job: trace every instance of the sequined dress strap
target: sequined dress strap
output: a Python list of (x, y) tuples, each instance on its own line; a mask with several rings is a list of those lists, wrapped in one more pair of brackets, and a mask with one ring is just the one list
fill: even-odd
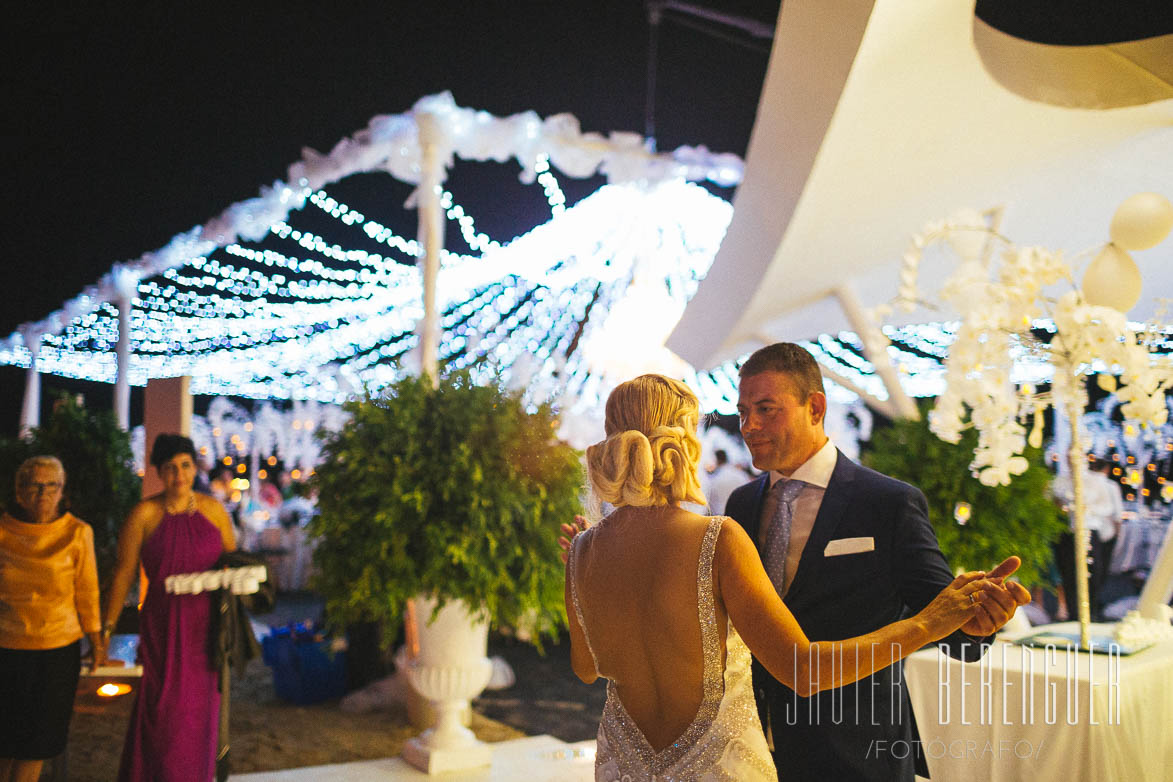
[(698, 565), (698, 611), (701, 631), (704, 666), (703, 677), (703, 698), (706, 702), (714, 700), (719, 701), (723, 693), (724, 681), (721, 659), (721, 643), (717, 620), (713, 587), (713, 565), (715, 554), (716, 542), (725, 517), (711, 517), (702, 544)]
[(580, 534), (575, 538), (567, 562), (572, 601), (577, 620), (583, 633), (587, 648), (590, 654), (596, 676), (599, 675), (598, 661), (590, 641), (583, 615), (578, 594), (576, 571), (576, 562), (579, 555), (580, 541), (593, 531), (593, 526)]

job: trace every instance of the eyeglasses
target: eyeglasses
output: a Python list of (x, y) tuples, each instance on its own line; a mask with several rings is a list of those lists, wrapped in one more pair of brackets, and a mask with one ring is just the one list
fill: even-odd
[(25, 485), (31, 492), (39, 494), (42, 493), (50, 493), (61, 490), (64, 484), (61, 482), (31, 482)]

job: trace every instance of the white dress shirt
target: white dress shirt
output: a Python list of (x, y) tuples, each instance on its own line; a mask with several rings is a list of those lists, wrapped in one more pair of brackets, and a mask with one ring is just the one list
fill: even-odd
[[(783, 597), (791, 585), (804, 549), (811, 532), (827, 487), (837, 462), (838, 451), (829, 438), (820, 449), (789, 476), (774, 471), (770, 471), (769, 486), (771, 490), (778, 480), (787, 479), (801, 480), (806, 483), (794, 501), (790, 538), (785, 567), (785, 580), (782, 592)], [(762, 511), (758, 544), (764, 546), (776, 506), (775, 498), (767, 493)]]

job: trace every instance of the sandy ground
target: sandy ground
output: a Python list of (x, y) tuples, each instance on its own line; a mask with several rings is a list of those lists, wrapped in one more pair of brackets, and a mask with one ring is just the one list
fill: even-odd
[[(252, 661), (233, 683), (231, 713), (231, 754), (233, 771), (240, 773), (389, 757), (399, 754), (405, 741), (418, 732), (411, 727), (402, 703), (367, 714), (344, 713), (337, 700), (306, 706), (285, 703), (274, 695), (272, 672), (260, 659)], [(603, 685), (583, 685), (571, 673), (568, 641), (547, 645), (544, 657), (531, 646), (512, 639), (493, 636), (488, 654), (502, 656), (516, 672), (513, 687), (486, 692), (474, 702), (472, 728), (483, 741), (499, 741), (526, 735), (550, 734), (571, 742), (594, 737), (605, 696)], [(107, 782), (114, 781), (134, 694), (108, 699), (97, 697), (95, 689), (103, 682), (83, 677), (78, 692), (65, 762), (67, 779), (82, 782)], [(277, 613), (263, 618), (275, 626), (289, 620), (289, 616), (310, 616), (314, 601), (303, 596), (279, 601)], [(42, 779), (53, 779), (54, 765), (46, 764)]]

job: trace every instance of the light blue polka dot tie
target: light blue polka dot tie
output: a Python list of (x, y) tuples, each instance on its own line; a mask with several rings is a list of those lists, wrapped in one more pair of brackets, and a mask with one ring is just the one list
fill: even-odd
[(793, 502), (807, 483), (800, 480), (778, 480), (769, 492), (775, 498), (776, 504), (767, 533), (764, 549), (764, 566), (779, 596), (783, 595), (786, 578), (786, 565), (793, 515)]

